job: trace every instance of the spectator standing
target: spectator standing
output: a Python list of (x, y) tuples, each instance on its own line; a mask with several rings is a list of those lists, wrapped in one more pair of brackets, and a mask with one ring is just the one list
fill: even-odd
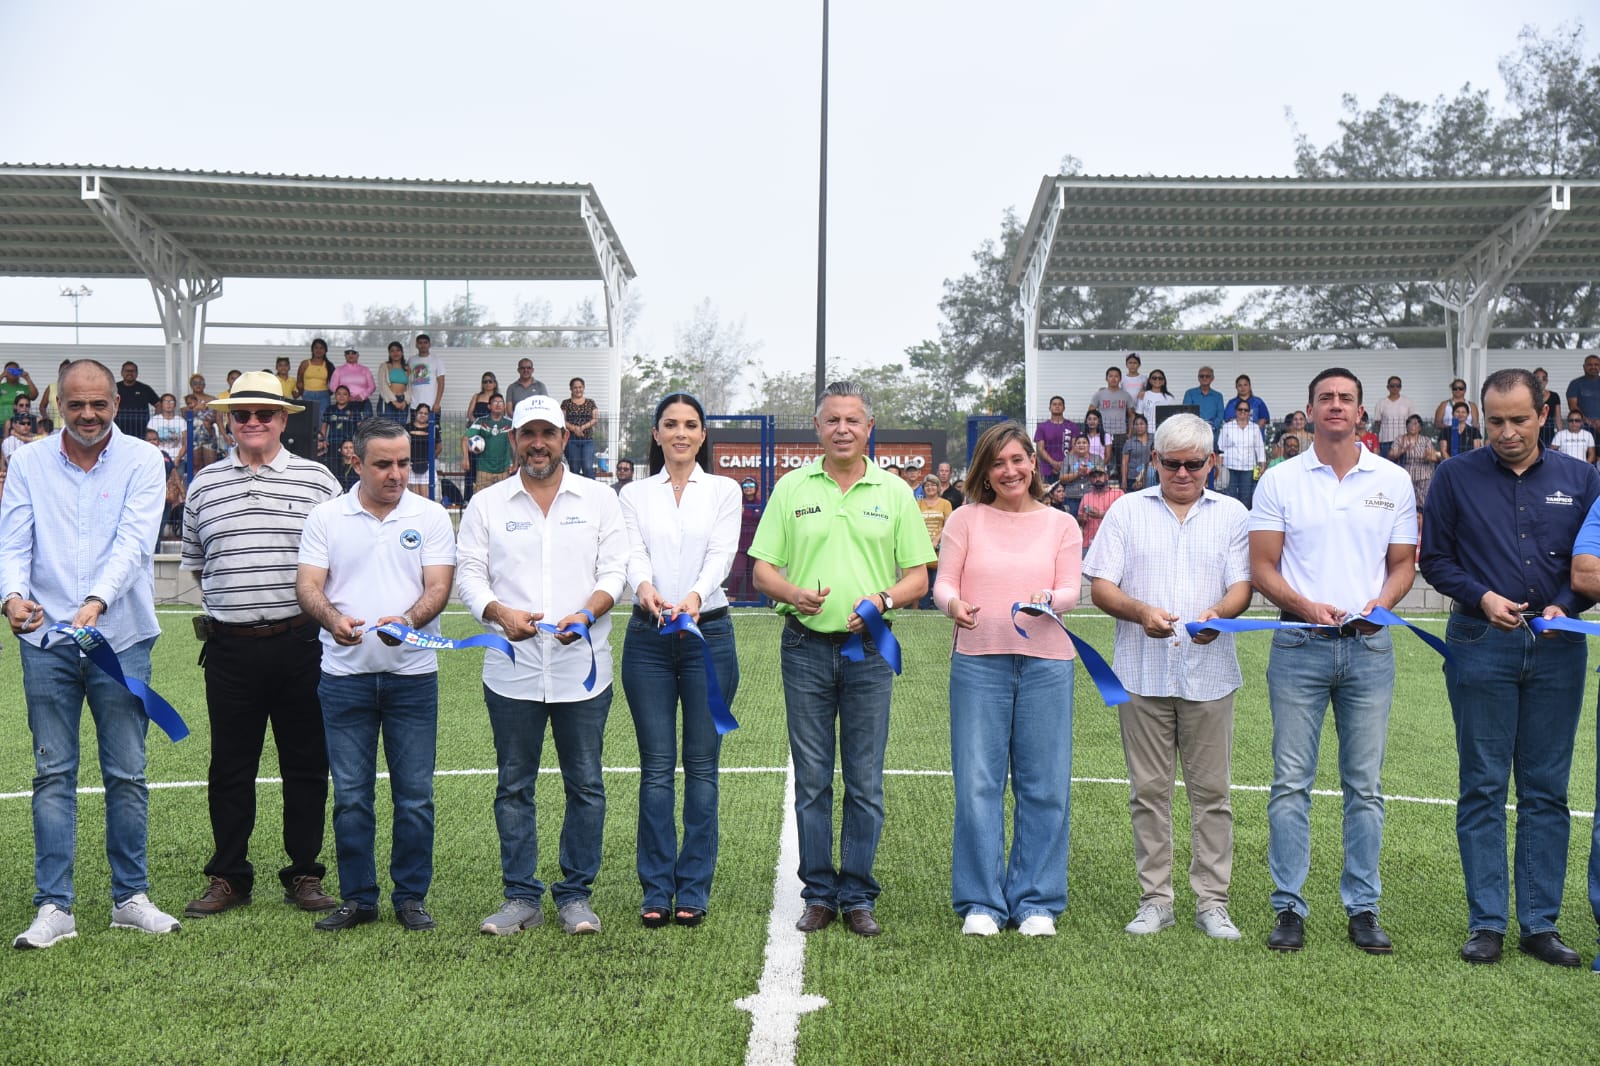
[[(494, 809), (500, 844), (504, 904), (480, 924), (481, 933), (506, 936), (543, 923), (544, 884), (537, 876), (539, 852), (534, 802), (546, 727), (553, 733), (566, 799), (558, 853), (563, 880), (550, 887), (565, 933), (597, 934), (602, 926), (589, 901), (602, 856), (605, 806), (602, 754), (605, 723), (612, 701), (611, 610), (623, 587), (630, 548), (617, 494), (567, 471), (561, 459), (567, 433), (559, 406), (547, 396), (522, 400), (512, 415), (518, 474), (475, 495), (462, 518), (458, 542), (458, 594), (476, 619), (518, 644), (515, 661), (493, 649), (483, 656), (483, 690), (494, 740), (499, 777)], [(558, 629), (546, 637), (536, 627), (542, 620)], [(592, 642), (580, 640), (577, 625), (587, 625)], [(593, 670), (593, 690), (583, 684)]]
[(475, 393), (469, 402), (467, 413), (468, 424), (489, 414), (490, 401), (493, 396), (500, 394), (496, 375), (486, 370), (481, 376), (479, 392)]
[(404, 394), (393, 394), (381, 388), (376, 396), (385, 401), (380, 403), (374, 415), (405, 426), (410, 423), (412, 415)]
[(442, 411), (446, 382), (446, 376), (441, 359), (431, 354), (431, 340), (428, 334), (418, 333), (415, 339), (416, 354), (409, 362), (409, 385), (410, 397), (412, 405), (427, 404), (433, 412)]
[(292, 399), (297, 399), (301, 396), (294, 376), (290, 371), (290, 359), (284, 355), (276, 358), (274, 372), (285, 397)]
[(1103, 419), (1097, 410), (1091, 409), (1086, 413), (1081, 438), (1087, 441), (1089, 456), (1104, 463), (1108, 462), (1114, 450), (1115, 441), (1112, 435), (1105, 429)]
[(474, 492), (480, 491), (506, 479), (512, 468), (512, 445), (513, 441), (512, 420), (506, 416), (504, 398), (496, 392), (490, 398), (487, 413), (472, 423), (463, 439), (462, 448), (464, 460), (471, 455), (469, 448), (471, 439), (478, 438), (484, 440), (484, 448), (476, 456), (476, 476)]
[(386, 348), (386, 361), (381, 371), (383, 379), (381, 391), (388, 397), (397, 397), (400, 403), (409, 407), (410, 366), (405, 357), (403, 344), (398, 341), (391, 341)]
[(182, 570), (198, 571), (208, 631), (202, 651), (211, 746), (206, 790), (215, 849), (204, 870), (209, 882), (202, 896), (189, 902), (184, 914), (200, 919), (251, 902), (255, 874), (247, 852), (256, 821), (256, 782), (267, 726), (272, 728), (282, 782), (282, 840), (289, 862), (277, 872), (286, 902), (308, 912), (332, 910), (338, 903), (321, 888), (326, 869), (319, 857), (324, 839), (328, 785), (328, 760), (317, 688), (321, 657), (314, 620), (301, 613), (295, 594), (298, 549), (306, 518), (315, 506), (339, 494), (339, 485), (325, 465), (293, 455), (280, 444), (288, 415), (305, 409), (284, 397), (274, 374), (253, 371), (242, 376), (228, 397), (211, 402), (233, 422), (237, 444), (228, 458), (198, 471), (191, 484), (184, 514)]
[[(634, 465), (632, 461), (626, 458), (617, 460), (613, 486), (614, 490), (620, 494), (624, 487), (633, 482), (634, 474)], [(709, 456), (705, 465), (709, 465)]]
[(1123, 445), (1119, 483), (1128, 493), (1145, 488), (1152, 481), (1150, 465), (1152, 453), (1152, 445), (1146, 415), (1137, 414), (1133, 417), (1132, 431)]
[(1219, 433), (1224, 421), (1223, 414), (1224, 401), (1221, 395), (1212, 388), (1214, 377), (1214, 370), (1208, 366), (1202, 366), (1197, 373), (1198, 386), (1186, 390), (1182, 403), (1187, 406), (1194, 406), (1198, 415), (1212, 426), (1214, 435)]
[[(699, 925), (707, 915), (718, 848), (718, 764), (722, 741), (710, 708), (706, 659), (699, 642), (680, 634), (663, 638), (656, 630), (678, 614), (687, 614), (702, 633), (723, 698), (732, 705), (740, 680), (733, 627), (723, 586), (736, 551), (740, 493), (730, 479), (708, 473), (711, 451), (703, 408), (694, 396), (673, 392), (656, 404), (649, 458), (650, 476), (622, 492), (619, 497), (629, 542), (628, 581), (636, 589), (636, 604), (625, 637), (621, 675), (641, 751), (636, 869), (643, 892), (641, 922), (647, 927)], [(675, 815), (680, 705), (684, 783), (681, 848)]]
[(1117, 464), (1121, 444), (1128, 431), (1129, 417), (1134, 406), (1134, 398), (1121, 385), (1121, 368), (1112, 367), (1107, 369), (1105, 377), (1106, 386), (1095, 393), (1093, 405), (1102, 418), (1104, 431), (1113, 437), (1111, 446), (1102, 458), (1108, 466), (1114, 468)]
[(7, 439), (15, 438), (21, 443), (30, 443), (38, 434), (38, 419), (31, 409), (32, 400), (25, 395), (15, 397), (11, 416), (4, 424), (3, 436)]
[(180, 924), (150, 902), (147, 859), (148, 789), (145, 781), (147, 718), (138, 699), (87, 659), (73, 639), (59, 639), (45, 648), (43, 626), (60, 622), (98, 628), (127, 677), (150, 682), (150, 654), (161, 629), (154, 610), (153, 557), (164, 507), (164, 462), (158, 450), (116, 428), (117, 393), (110, 369), (89, 359), (71, 363), (59, 378), (61, 405), (68, 420), (61, 435), (26, 446), (13, 455), (0, 508), (0, 595), (21, 655), (21, 685), (35, 761), (32, 797), (36, 917), (12, 943), (19, 949), (43, 949), (76, 935), (74, 878), (80, 721), (86, 699), (94, 721), (105, 807), (105, 841), (112, 897), (111, 926), (164, 935)]
[(947, 462), (942, 462), (937, 466), (937, 471), (942, 487), (941, 497), (951, 504), (952, 511), (958, 508), (965, 502), (963, 492), (953, 477), (953, 470), (951, 464)]
[(931, 590), (936, 579), (938, 566), (937, 556), (941, 549), (943, 530), (953, 510), (939, 493), (939, 482), (936, 476), (930, 475), (924, 479), (922, 494), (918, 499), (918, 506), (937, 558), (927, 565), (928, 591), (915, 605), (918, 609), (932, 609), (934, 605)]
[(1457, 456), (1480, 446), (1483, 442), (1482, 432), (1469, 422), (1470, 412), (1465, 401), (1454, 404), (1454, 417), (1448, 431), (1441, 434), (1437, 445), (1443, 458)]
[[(1280, 449), (1283, 441), (1290, 437), (1296, 438), (1298, 445), (1297, 454), (1303, 452), (1309, 448), (1311, 444), (1312, 436), (1307, 427), (1305, 412), (1297, 410), (1291, 413), (1285, 423), (1285, 427), (1275, 444)], [(1376, 451), (1376, 437), (1372, 437), (1373, 447), (1368, 450)], [(1366, 423), (1363, 418), (1362, 427)]]
[[(142, 441), (152, 410), (159, 401), (159, 396), (151, 387), (138, 379), (139, 367), (131, 361), (121, 365), (121, 379), (117, 384), (118, 403), (117, 416), (118, 428), (126, 435)], [(11, 412), (0, 403), (0, 411), (8, 420)], [(37, 390), (32, 389), (31, 382), (27, 382), (30, 397), (37, 396)], [(9, 378), (11, 366), (7, 366), (7, 374)]]
[(513, 409), (521, 400), (537, 395), (548, 395), (548, 390), (544, 383), (534, 377), (534, 366), (530, 359), (524, 358), (518, 361), (517, 369), (518, 377), (506, 390), (508, 408)]
[[(1050, 617), (1011, 615), (1011, 605), (1020, 599), (1064, 613), (1076, 605), (1081, 582), (1081, 539), (1076, 523), (1040, 502), (1044, 492), (1027, 434), (1016, 422), (988, 427), (978, 440), (969, 474), (971, 503), (950, 518), (934, 602), (955, 624), (949, 683), (952, 765), (956, 795), (952, 855), (952, 903), (966, 935), (991, 936), (1013, 922), (1023, 936), (1054, 936), (1056, 919), (1066, 908), (1072, 743), (1073, 645)], [(1005, 849), (1005, 786), (1009, 775), (1015, 810), (1010, 854)]]
[(1391, 375), (1387, 380), (1387, 396), (1379, 399), (1374, 409), (1380, 452), (1385, 457), (1395, 459), (1392, 446), (1406, 431), (1407, 420), (1417, 412), (1412, 401), (1401, 394), (1403, 382), (1398, 376)]
[(1232, 408), (1233, 418), (1222, 427), (1217, 444), (1224, 468), (1228, 470), (1228, 483), (1224, 491), (1243, 505), (1247, 511), (1252, 507), (1256, 480), (1266, 468), (1266, 454), (1261, 431), (1250, 419), (1251, 410), (1247, 403), (1238, 403)]
[(1103, 520), (1113, 504), (1124, 495), (1123, 490), (1110, 484), (1107, 471), (1097, 465), (1091, 472), (1090, 489), (1081, 499), (1077, 517), (1082, 527), (1082, 547), (1085, 552), (1090, 548)]
[(1236, 379), (1236, 396), (1228, 401), (1224, 407), (1224, 427), (1235, 418), (1235, 408), (1240, 405), (1246, 406), (1249, 411), (1248, 422), (1255, 424), (1264, 435), (1271, 424), (1271, 418), (1266, 403), (1253, 394), (1251, 380), (1247, 374), (1240, 374)]
[[(1367, 417), (1363, 412), (1357, 423), (1357, 441), (1367, 450), (1376, 455), (1381, 454), (1380, 449), (1381, 445), (1376, 434), (1371, 431)], [(1309, 448), (1312, 435), (1308, 431), (1302, 441), (1299, 452), (1304, 452)], [(1304, 415), (1300, 412), (1302, 424), (1304, 424)]]
[(1078, 427), (1064, 417), (1065, 399), (1059, 395), (1049, 398), (1049, 418), (1037, 424), (1034, 436), (1041, 468), (1041, 477), (1047, 482), (1059, 479), (1068, 444), (1079, 432)]
[(310, 357), (302, 361), (297, 370), (295, 380), (299, 397), (311, 404), (315, 404), (318, 413), (329, 407), (333, 386), (329, 383), (334, 369), (327, 357), (328, 347), (325, 340), (316, 337), (310, 344)]
[(1275, 887), (1270, 900), (1277, 917), (1267, 945), (1275, 951), (1301, 951), (1309, 905), (1302, 892), (1310, 868), (1310, 808), (1324, 718), (1331, 701), (1339, 738), (1339, 778), (1343, 801), (1343, 864), (1339, 887), (1351, 942), (1371, 955), (1392, 953), (1392, 943), (1378, 922), (1379, 870), (1384, 808), (1381, 773), (1394, 685), (1394, 656), (1390, 632), (1362, 619), (1377, 605), (1392, 609), (1414, 584), (1417, 528), (1414, 500), (1404, 471), (1357, 446), (1354, 434), (1363, 396), (1359, 380), (1346, 368), (1330, 368), (1318, 374), (1308, 386), (1308, 415), (1315, 428), (1313, 449), (1265, 474), (1250, 517), (1251, 577), (1255, 589), (1280, 608), (1282, 620), (1310, 622), (1325, 629), (1286, 629), (1273, 633), (1266, 677), (1272, 718), (1273, 780), (1268, 801), (1268, 865)]
[[(25, 396), (31, 401), (38, 399), (39, 393), (27, 371), (14, 361), (8, 361), (0, 375), (0, 424), (8, 423), (14, 412), (14, 403), (17, 398)], [(119, 399), (123, 393), (119, 385)], [(138, 370), (135, 366), (135, 378)]]
[(1562, 427), (1562, 417), (1566, 409), (1563, 395), (1559, 389), (1550, 387), (1547, 373), (1543, 367), (1534, 369), (1534, 375), (1544, 392), (1541, 408), (1541, 445), (1548, 449), (1554, 436)]
[(1455, 418), (1454, 409), (1457, 402), (1469, 404), (1469, 424), (1478, 429), (1482, 425), (1477, 404), (1468, 399), (1465, 380), (1457, 378), (1451, 384), (1451, 395), (1437, 405), (1434, 417), (1434, 431), (1442, 435), (1445, 430), (1454, 424)]
[(573, 377), (569, 383), (569, 398), (560, 402), (561, 409), (566, 416), (566, 428), (569, 435), (565, 452), (565, 459), (570, 469), (581, 477), (593, 478), (595, 449), (594, 430), (598, 422), (597, 404), (591, 399), (585, 399), (586, 382), (580, 377)]
[[(841, 381), (825, 387), (814, 421), (823, 457), (780, 478), (750, 550), (756, 589), (776, 602), (785, 619), (780, 653), (799, 830), (799, 875), (805, 909), (796, 926), (803, 933), (820, 931), (842, 912), (849, 930), (860, 936), (876, 936), (882, 931), (872, 912), (881, 888), (871, 872), (884, 821), (883, 771), (894, 673), (871, 639), (856, 608), (867, 599), (885, 617), (897, 603), (913, 602), (926, 591), (926, 564), (935, 558), (917, 508), (903, 482), (890, 481), (865, 455), (874, 424), (869, 400), (854, 382)], [(836, 749), (843, 774), (844, 798), (838, 864), (834, 863), (833, 794)], [(860, 662), (844, 659), (839, 650), (852, 632), (861, 634), (865, 655)]]
[(763, 508), (759, 495), (759, 486), (755, 478), (746, 476), (740, 483), (741, 495), (741, 521), (739, 537), (730, 576), (729, 589), (730, 597), (735, 600), (748, 600), (756, 597), (750, 574), (751, 562), (748, 552), (758, 527)]
[(347, 492), (359, 482), (360, 477), (356, 454), (354, 438), (341, 441), (337, 464), (334, 471), (342, 491)]
[(319, 931), (337, 931), (376, 921), (379, 890), (375, 861), (377, 748), (381, 733), (392, 804), (392, 844), (389, 856), (393, 909), (404, 930), (423, 931), (436, 927), (424, 904), (432, 880), (434, 831), (433, 778), (436, 760), (438, 697), (436, 652), (398, 646), (373, 631), (390, 622), (439, 636), (437, 617), (449, 599), (455, 562), (455, 533), (441, 506), (407, 492), (411, 447), (404, 428), (385, 419), (363, 423), (353, 444), (359, 477), (356, 489), (316, 507), (307, 519), (299, 550), (296, 589), (301, 608), (319, 624), (322, 655), (318, 689), (334, 792), (333, 822), (342, 906), (314, 924)]
[(1129, 806), (1140, 895), (1137, 912), (1125, 931), (1144, 936), (1174, 926), (1172, 801), (1179, 758), (1191, 815), (1190, 884), (1195, 896), (1195, 926), (1212, 938), (1236, 941), (1241, 936), (1228, 911), (1233, 855), (1233, 820), (1229, 793), (1235, 695), (1242, 682), (1232, 635), (1203, 631), (1190, 639), (1180, 622), (1235, 617), (1250, 605), (1248, 515), (1236, 501), (1204, 488), (1213, 458), (1211, 428), (1202, 419), (1185, 414), (1168, 419), (1156, 433), (1156, 454), (1164, 472), (1159, 484), (1130, 496), (1109, 512), (1084, 565), (1094, 604), (1117, 619), (1114, 666), (1132, 698), (1118, 709), (1123, 748), (1130, 779)]
[(1163, 406), (1177, 405), (1178, 401), (1167, 389), (1167, 377), (1162, 369), (1154, 369), (1145, 377), (1144, 388), (1137, 394), (1136, 406), (1137, 412), (1145, 417), (1148, 426), (1152, 431), (1158, 426), (1158, 409)]
[[(1460, 953), (1469, 964), (1497, 962), (1508, 923), (1506, 804), (1509, 778), (1516, 782), (1515, 893), (1520, 950), (1554, 966), (1578, 967), (1582, 960), (1556, 932), (1564, 891), (1571, 817), (1567, 799), (1574, 744), (1582, 708), (1587, 652), (1583, 634), (1552, 632), (1537, 638), (1527, 625), (1530, 618), (1576, 617), (1595, 602), (1584, 591), (1586, 517), (1600, 494), (1600, 476), (1593, 467), (1544, 450), (1538, 444), (1541, 405), (1537, 380), (1526, 370), (1501, 370), (1488, 377), (1481, 395), (1491, 447), (1467, 453), (1440, 467), (1427, 503), (1420, 567), (1429, 584), (1454, 601), (1445, 637), (1454, 654), (1443, 665), (1456, 730), (1459, 782), (1456, 828), (1466, 889), (1469, 937)], [(1528, 542), (1560, 549), (1527, 551)]]
[(1569, 412), (1566, 418), (1566, 427), (1555, 434), (1552, 443), (1553, 448), (1563, 454), (1584, 462), (1593, 463), (1595, 459), (1596, 449), (1595, 437), (1585, 425), (1583, 416), (1576, 412)]
[(1096, 460), (1090, 453), (1090, 445), (1087, 438), (1081, 436), (1074, 439), (1071, 450), (1064, 465), (1061, 481), (1065, 486), (1066, 503), (1069, 513), (1076, 517), (1083, 497), (1090, 488), (1092, 473)]
[(411, 444), (410, 486), (412, 492), (430, 498), (430, 474), (434, 449), (434, 427), (431, 417), (431, 409), (425, 404), (421, 404), (412, 409), (412, 417), (407, 429)]
[(1302, 451), (1299, 438), (1291, 435), (1286, 435), (1282, 440), (1276, 455), (1267, 462), (1267, 470), (1272, 468), (1298, 456)]
[(157, 413), (148, 419), (147, 428), (155, 430), (158, 436), (160, 450), (174, 463), (181, 462), (187, 445), (188, 422), (176, 414), (176, 399), (171, 393), (161, 394), (158, 400)]
[(1125, 372), (1122, 376), (1121, 387), (1132, 396), (1137, 398), (1144, 388), (1146, 379), (1141, 372), (1142, 361), (1138, 354), (1130, 352), (1125, 357)]
[(1407, 418), (1405, 433), (1391, 446), (1391, 457), (1405, 468), (1413, 487), (1416, 506), (1420, 517), (1435, 469), (1440, 459), (1439, 453), (1430, 437), (1423, 433), (1421, 416), (1413, 414)]
[(369, 404), (374, 407), (383, 401), (375, 399), (376, 382), (370, 369), (360, 363), (359, 351), (354, 348), (347, 348), (344, 353), (344, 363), (333, 370), (330, 379), (331, 387), (336, 390), (342, 385), (349, 389), (352, 401), (358, 404)]
[(1582, 364), (1583, 372), (1581, 376), (1572, 380), (1566, 391), (1568, 410), (1580, 413), (1584, 419), (1585, 427), (1593, 432), (1600, 432), (1600, 356), (1592, 353), (1585, 357)]
[[(49, 420), (54, 427), (64, 425), (63, 414), (60, 408), (60, 388), (59, 379), (61, 374), (73, 360), (63, 359), (58, 367), (58, 380), (49, 382), (37, 400), (38, 406), (36, 413)], [(8, 373), (0, 376), (0, 387), (12, 380)], [(0, 400), (0, 406), (4, 401)]]
[(347, 387), (341, 385), (334, 393), (334, 403), (322, 411), (318, 452), (323, 455), (330, 468), (336, 471), (343, 443), (354, 439), (356, 427), (371, 413), (364, 406), (353, 403)]

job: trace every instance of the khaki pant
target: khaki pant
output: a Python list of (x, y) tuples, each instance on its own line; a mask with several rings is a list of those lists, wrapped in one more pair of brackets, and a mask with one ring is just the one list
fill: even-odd
[(480, 469), (477, 474), (474, 488), (475, 492), (480, 491), (504, 480), (509, 476), (510, 470), (498, 473), (488, 473)]
[(1154, 698), (1135, 695), (1119, 708), (1121, 734), (1130, 780), (1129, 806), (1142, 904), (1149, 902), (1172, 904), (1172, 801), (1177, 757), (1181, 756), (1183, 778), (1191, 809), (1191, 849), (1190, 882), (1199, 912), (1227, 904), (1233, 853), (1230, 783), (1234, 693), (1219, 700), (1196, 702), (1173, 697)]

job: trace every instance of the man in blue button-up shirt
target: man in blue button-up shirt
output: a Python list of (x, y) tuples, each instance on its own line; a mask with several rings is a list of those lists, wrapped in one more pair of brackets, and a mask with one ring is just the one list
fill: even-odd
[(1556, 932), (1565, 879), (1569, 838), (1568, 781), (1586, 674), (1586, 647), (1583, 635), (1555, 631), (1536, 638), (1527, 620), (1577, 615), (1594, 602), (1572, 587), (1572, 548), (1592, 504), (1600, 497), (1600, 474), (1589, 464), (1540, 446), (1542, 388), (1527, 370), (1501, 370), (1486, 380), (1481, 397), (1488, 448), (1467, 451), (1438, 466), (1424, 511), (1421, 569), (1428, 582), (1454, 600), (1446, 637), (1453, 654), (1444, 671), (1456, 727), (1459, 767), (1458, 836), (1469, 910), (1469, 937), (1460, 954), (1469, 964), (1497, 962), (1508, 923), (1505, 801), (1512, 772), (1517, 783), (1516, 906), (1521, 950), (1552, 965), (1577, 966), (1581, 961)]
[(20, 448), (13, 456), (0, 509), (0, 594), (12, 632), (20, 637), (21, 664), (36, 765), (33, 799), (37, 919), (13, 943), (18, 948), (43, 948), (76, 935), (73, 900), (79, 722), (85, 698), (95, 721), (106, 804), (106, 843), (113, 893), (112, 927), (164, 934), (179, 923), (150, 904), (146, 859), (148, 793), (144, 778), (148, 721), (137, 698), (86, 659), (73, 641), (58, 636), (45, 648), (45, 626), (60, 622), (96, 627), (117, 655), (124, 674), (149, 683), (151, 650), (160, 631), (154, 610), (152, 557), (165, 504), (165, 466), (159, 449), (116, 429), (117, 394), (110, 370), (96, 361), (82, 360), (67, 365), (59, 379), (63, 432)]

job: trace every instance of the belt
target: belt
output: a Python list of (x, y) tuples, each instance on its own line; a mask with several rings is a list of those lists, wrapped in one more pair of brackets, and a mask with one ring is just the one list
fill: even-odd
[[(1487, 621), (1487, 617), (1478, 606), (1461, 601), (1452, 600), (1451, 613), (1458, 613), (1479, 620)], [(1524, 610), (1518, 613), (1525, 619), (1542, 616), (1544, 607)]]
[[(787, 615), (785, 626), (805, 636), (828, 642), (835, 645), (843, 645), (853, 634), (848, 631), (832, 632), (825, 632), (813, 630), (807, 627), (793, 615)], [(885, 622), (892, 630), (892, 623)]]
[[(719, 620), (727, 616), (729, 610), (726, 606), (712, 610), (701, 612), (698, 625), (702, 625)], [(638, 605), (634, 605), (632, 612), (632, 618), (653, 625), (659, 624), (656, 617)]]
[(212, 620), (210, 629), (213, 635), (243, 638), (266, 638), (280, 635), (313, 624), (314, 620), (308, 615), (302, 613), (291, 618), (283, 620), (250, 624), (230, 624)]
[[(1357, 637), (1364, 635), (1353, 622), (1338, 627), (1324, 626), (1310, 632), (1316, 635), (1331, 639), (1341, 639)], [(1302, 623), (1308, 623), (1306, 619), (1287, 611), (1280, 611), (1280, 621)]]

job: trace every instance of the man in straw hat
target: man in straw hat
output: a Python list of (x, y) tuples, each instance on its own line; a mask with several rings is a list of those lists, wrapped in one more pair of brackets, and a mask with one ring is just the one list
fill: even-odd
[(186, 917), (207, 917), (251, 902), (254, 872), (247, 853), (255, 821), (255, 783), (267, 725), (271, 722), (283, 783), (283, 840), (290, 862), (278, 872), (286, 902), (308, 911), (334, 910), (338, 903), (321, 888), (325, 869), (320, 859), (326, 824), (328, 766), (318, 688), (322, 650), (315, 620), (301, 613), (296, 596), (297, 559), (303, 526), (312, 508), (340, 493), (339, 483), (324, 465), (295, 456), (280, 444), (288, 415), (305, 409), (285, 398), (278, 377), (266, 371), (241, 374), (226, 398), (213, 399), (211, 407), (227, 415), (235, 444), (227, 457), (196, 474), (185, 506), (182, 569), (198, 571), (206, 614), (196, 621), (201, 640), (211, 738), (208, 795), (215, 850), (204, 871), (210, 880), (203, 895), (186, 906)]

